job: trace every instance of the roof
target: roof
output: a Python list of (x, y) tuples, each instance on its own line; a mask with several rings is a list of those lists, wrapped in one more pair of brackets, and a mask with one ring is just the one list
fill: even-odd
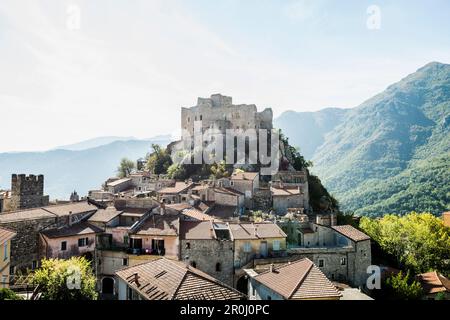
[(145, 219), (141, 224), (137, 226), (136, 230), (134, 230), (134, 234), (139, 235), (169, 236), (177, 236), (179, 229), (179, 219), (177, 215), (172, 215), (168, 214), (162, 215), (158, 214), (154, 214)]
[(333, 227), (331, 228), (340, 233), (346, 237), (356, 242), (360, 241), (369, 240), (370, 240), (370, 237), (364, 233), (350, 225), (343, 225), (341, 226), (331, 226)]
[(214, 220), (214, 217), (210, 216), (210, 215), (203, 212), (202, 211), (195, 208), (189, 208), (182, 211), (182, 214), (188, 217), (196, 220), (205, 221)]
[(249, 180), (251, 181), (255, 179), (259, 174), (259, 172), (236, 172), (238, 173), (233, 173), (231, 177), (232, 180)]
[(5, 242), (13, 238), (16, 234), (15, 232), (7, 229), (1, 228), (0, 229), (0, 245), (1, 245)]
[(181, 221), (180, 224), (180, 240), (212, 240), (216, 238), (212, 223), (211, 221)]
[(177, 182), (176, 181), (175, 186), (169, 187), (164, 188), (158, 191), (156, 191), (160, 194), (176, 194), (181, 193), (193, 185), (192, 183), (181, 182)]
[(58, 228), (41, 231), (42, 234), (49, 238), (58, 238), (74, 236), (81, 235), (93, 234), (103, 232), (103, 230), (93, 225), (86, 222), (79, 222), (81, 223), (74, 224), (70, 226), (65, 226), (61, 228)]
[(119, 185), (123, 183), (126, 183), (132, 181), (132, 179), (128, 178), (124, 178), (110, 182), (107, 183), (107, 186), (114, 187)]
[(230, 223), (229, 227), (234, 239), (237, 240), (246, 240), (272, 238), (286, 238), (287, 236), (279, 226), (273, 223)]
[(195, 268), (191, 267), (187, 267), (184, 263), (163, 258), (160, 258), (149, 262), (126, 268), (116, 272), (116, 275), (129, 285), (133, 289), (139, 292), (145, 298), (149, 300), (240, 300), (244, 296), (236, 290), (220, 282), (214, 278)]
[(341, 294), (331, 282), (313, 262), (307, 258), (300, 260), (277, 267), (257, 275), (254, 278), (255, 280), (279, 294), (286, 299), (310, 299), (333, 298), (340, 298)]
[(122, 212), (113, 207), (110, 206), (105, 209), (101, 209), (97, 210), (97, 212), (88, 219), (88, 221), (93, 222), (101, 222), (106, 223), (112, 220), (121, 214)]
[(450, 280), (435, 271), (431, 272), (420, 274), (416, 277), (421, 284), (426, 295), (427, 294), (432, 294), (440, 292), (450, 292)]
[(57, 216), (67, 216), (70, 214), (76, 214), (92, 212), (98, 209), (95, 205), (90, 204), (86, 201), (82, 201), (66, 204), (52, 205), (44, 207), (32, 209), (20, 210), (12, 212), (8, 212), (0, 214), (0, 224), (15, 221), (31, 220), (36, 219), (51, 218)]
[(216, 192), (237, 196), (239, 196), (244, 195), (244, 194), (234, 189), (225, 187), (217, 187), (213, 189), (215, 193)]
[(300, 195), (300, 191), (298, 187), (292, 187), (286, 188), (288, 187), (283, 188), (271, 187), (271, 190), (272, 196), (287, 196)]
[(208, 215), (219, 218), (220, 219), (229, 219), (235, 217), (235, 215), (237, 211), (237, 206), (218, 205), (214, 205), (208, 212), (207, 210)]

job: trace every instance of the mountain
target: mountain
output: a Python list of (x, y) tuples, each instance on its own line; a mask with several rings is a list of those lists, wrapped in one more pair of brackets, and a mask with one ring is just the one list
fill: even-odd
[(274, 119), (274, 127), (281, 128), (283, 132), (289, 139), (290, 144), (296, 147), (299, 147), (302, 154), (306, 159), (311, 159), (316, 151), (325, 141), (325, 135), (342, 122), (349, 110), (348, 109), (328, 108), (315, 112), (300, 112), (288, 111), (281, 114), (278, 118)]
[(79, 194), (83, 195), (87, 194), (87, 190), (99, 188), (104, 181), (109, 177), (115, 175), (121, 158), (126, 157), (135, 160), (144, 156), (151, 151), (151, 143), (155, 143), (166, 146), (171, 141), (167, 137), (163, 136), (147, 140), (114, 141), (114, 142), (96, 147), (83, 150), (53, 150), (41, 152), (0, 153), (0, 189), (10, 189), (10, 184), (11, 174), (15, 173), (34, 174), (45, 174), (45, 192), (53, 199), (68, 199), (72, 191), (76, 190)]
[(116, 141), (122, 141), (137, 140), (136, 138), (132, 137), (121, 137), (111, 136), (107, 136), (105, 137), (100, 137), (87, 140), (83, 141), (73, 144), (61, 146), (56, 147), (55, 150), (64, 150), (79, 151), (92, 148), (98, 147), (104, 145), (109, 144)]
[(325, 141), (317, 150), (313, 156), (314, 172), (320, 176), (325, 185), (341, 203), (343, 209), (355, 211), (356, 213), (376, 216), (388, 213), (402, 214), (412, 210), (421, 211), (430, 211), (437, 214), (450, 209), (450, 65), (435, 62), (429, 64), (347, 113), (341, 123), (325, 135)]

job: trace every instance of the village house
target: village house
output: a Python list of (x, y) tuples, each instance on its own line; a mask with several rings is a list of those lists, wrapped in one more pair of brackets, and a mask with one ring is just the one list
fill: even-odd
[(245, 298), (243, 294), (230, 287), (207, 274), (191, 266), (187, 266), (182, 262), (174, 261), (163, 258), (158, 258), (156, 260), (131, 267), (125, 268), (116, 272), (118, 283), (118, 299), (121, 300), (241, 300)]
[(230, 179), (230, 188), (239, 191), (245, 195), (245, 207), (249, 209), (253, 209), (253, 197), (255, 193), (259, 188), (259, 181), (260, 177), (259, 172), (234, 172)]
[(337, 289), (311, 260), (305, 258), (300, 260), (284, 264), (276, 267), (271, 264), (267, 271), (258, 273), (254, 270), (245, 270), (249, 278), (248, 284), (249, 300), (339, 300), (342, 295)]
[(68, 259), (75, 256), (84, 256), (88, 261), (92, 261), (94, 257), (96, 234), (103, 232), (103, 230), (87, 222), (84, 221), (53, 229), (40, 231), (40, 244), (39, 248), (40, 252), (40, 258), (49, 258)]
[(179, 203), (186, 200), (186, 195), (183, 200), (182, 194), (187, 194), (188, 190), (194, 187), (194, 184), (191, 182), (186, 182), (188, 181), (184, 182), (177, 182), (172, 186), (167, 187), (157, 191), (157, 197), (158, 201), (162, 201), (166, 203), (167, 204), (175, 203)]
[(85, 201), (71, 203), (17, 211), (0, 214), (0, 227), (9, 229), (13, 231), (18, 235), (11, 240), (11, 274), (18, 270), (22, 270), (33, 269), (37, 267), (41, 258), (39, 247), (40, 232), (44, 230), (68, 225), (70, 219), (71, 223), (76, 223), (85, 219), (97, 211), (97, 207)]
[[(295, 221), (277, 222), (288, 235), (288, 254), (300, 257), (306, 257), (313, 261), (322, 271), (329, 278), (334, 281), (345, 282), (355, 286), (365, 286), (366, 280), (368, 276), (367, 269), (371, 264), (371, 243), (370, 237), (350, 225), (338, 226), (334, 225), (335, 219), (321, 215), (315, 216), (316, 220), (314, 222), (310, 222), (307, 216), (303, 215), (303, 219)], [(331, 223), (331, 225), (319, 224), (324, 222)]]
[(106, 183), (106, 189), (109, 193), (116, 194), (120, 192), (128, 191), (133, 188), (133, 180), (130, 178), (124, 178), (120, 179), (109, 182)]
[(8, 288), (10, 281), (10, 272), (11, 250), (11, 239), (15, 237), (16, 233), (8, 229), (0, 228), (0, 251), (1, 249), (0, 256), (0, 288)]
[(230, 286), (233, 286), (233, 261), (234, 257), (233, 252), (233, 244), (228, 226), (224, 223), (212, 220), (192, 221), (192, 217), (187, 217), (191, 220), (180, 220), (180, 241), (181, 259), (192, 266), (204, 272)]
[(425, 273), (415, 276), (420, 283), (422, 287), (423, 291), (423, 300), (435, 300), (439, 295), (442, 296), (441, 299), (450, 300), (450, 280), (441, 274), (436, 271)]

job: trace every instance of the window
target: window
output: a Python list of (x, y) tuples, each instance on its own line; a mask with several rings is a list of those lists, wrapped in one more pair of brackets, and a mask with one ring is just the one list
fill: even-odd
[(5, 275), (3, 276), (2, 277), (1, 283), (3, 288), (5, 288), (8, 283), (8, 277)]
[(88, 245), (88, 238), (82, 238), (78, 239), (78, 247), (84, 247)]
[(219, 263), (216, 263), (216, 269), (215, 267), (216, 271), (216, 272), (220, 272), (221, 270), (221, 263), (217, 262)]
[(10, 270), (10, 275), (14, 275), (15, 273), (15, 267), (13, 266), (11, 266), (9, 272)]
[(320, 259), (318, 260), (319, 264), (319, 267), (324, 267), (324, 259)]
[(192, 261), (191, 264), (192, 267), (196, 268), (197, 266), (196, 262), (194, 261)]
[(35, 270), (37, 267), (38, 266), (37, 261), (33, 260), (35, 261), (32, 261), (32, 270)]
[(202, 121), (202, 115), (200, 115), (200, 121)]
[(231, 181), (230, 184), (230, 186), (234, 186), (234, 181)]
[(122, 261), (122, 266), (128, 266), (128, 258), (123, 258)]
[(8, 258), (8, 242), (5, 242), (4, 245), (4, 260), (5, 262)]
[(61, 244), (61, 251), (66, 251), (67, 249), (67, 241), (62, 241)]
[(251, 252), (251, 244), (250, 242), (246, 242), (245, 244), (244, 242), (244, 252), (249, 253)]
[(190, 117), (187, 118), (188, 123), (190, 123)]
[(275, 251), (279, 251), (280, 249), (280, 240), (274, 240), (273, 243), (273, 250)]
[(344, 266), (346, 265), (346, 258), (345, 257), (340, 259), (340, 264)]
[(192, 248), (190, 246), (190, 242), (187, 242), (185, 245), (186, 250), (187, 249), (188, 249)]

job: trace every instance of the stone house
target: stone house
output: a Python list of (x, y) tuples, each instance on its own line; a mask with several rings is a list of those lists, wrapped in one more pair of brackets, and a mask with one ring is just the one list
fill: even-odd
[(259, 172), (234, 172), (230, 179), (230, 188), (238, 191), (244, 194), (245, 198), (245, 207), (249, 209), (253, 209), (253, 201), (252, 201), (254, 194), (258, 191), (259, 187), (259, 181), (260, 177)]
[(272, 202), (273, 202), (272, 206), (276, 214), (281, 215), (285, 214), (292, 208), (307, 208), (308, 204), (308, 201), (304, 192), (301, 186), (290, 186), (272, 185), (270, 191), (271, 189)]
[[(313, 261), (324, 273), (329, 278), (334, 281), (345, 282), (358, 287), (364, 287), (368, 276), (367, 269), (371, 264), (371, 244), (370, 239), (367, 235), (351, 226), (347, 225), (343, 226), (325, 226), (310, 222), (298, 226), (299, 238), (289, 245), (288, 255), (300, 258), (306, 257)], [(283, 224), (279, 224), (284, 228)]]
[(167, 203), (165, 204), (178, 203), (182, 202), (182, 194), (187, 194), (190, 189), (194, 187), (194, 184), (186, 181), (187, 182), (176, 182), (175, 185), (161, 189), (161, 190), (157, 191), (157, 197), (158, 201), (161, 201)]
[(187, 266), (182, 262), (174, 261), (160, 257), (155, 260), (135, 266), (122, 269), (116, 273), (118, 284), (118, 299), (121, 300), (240, 300), (244, 298), (244, 295), (209, 275), (191, 266)]
[(233, 250), (234, 248), (229, 229), (226, 224), (210, 220), (208, 221), (192, 221), (180, 220), (180, 243), (181, 259), (192, 266), (202, 271), (228, 285), (233, 287), (233, 275), (234, 271), (233, 266)]
[(129, 190), (134, 187), (133, 186), (133, 180), (129, 178), (125, 178), (117, 180), (107, 183), (106, 184), (106, 191), (111, 192), (109, 193), (116, 194), (125, 191)]
[(11, 241), (16, 235), (16, 233), (8, 229), (0, 228), (0, 284), (0, 288), (5, 288), (9, 287), (10, 279), (10, 272), (11, 250)]
[(311, 260), (305, 258), (300, 260), (282, 265), (277, 267), (270, 265), (268, 270), (259, 273), (254, 270), (245, 270), (249, 277), (248, 286), (248, 295), (250, 300), (339, 300), (342, 295), (336, 287), (332, 283)]
[(38, 265), (41, 258), (39, 254), (39, 247), (40, 231), (51, 228), (57, 228), (61, 226), (68, 225), (69, 220), (73, 223), (84, 220), (97, 211), (97, 207), (84, 201), (83, 202), (71, 203), (59, 205), (55, 205), (39, 208), (22, 210), (0, 214), (0, 227), (6, 228), (14, 231), (17, 235), (11, 240), (11, 275), (17, 270), (35, 269)]
[(68, 259), (75, 256), (83, 256), (90, 261), (93, 261), (96, 242), (96, 235), (104, 231), (103, 230), (87, 222), (83, 221), (78, 223), (53, 229), (44, 230), (40, 232), (40, 242), (39, 249), (41, 258), (49, 258)]

